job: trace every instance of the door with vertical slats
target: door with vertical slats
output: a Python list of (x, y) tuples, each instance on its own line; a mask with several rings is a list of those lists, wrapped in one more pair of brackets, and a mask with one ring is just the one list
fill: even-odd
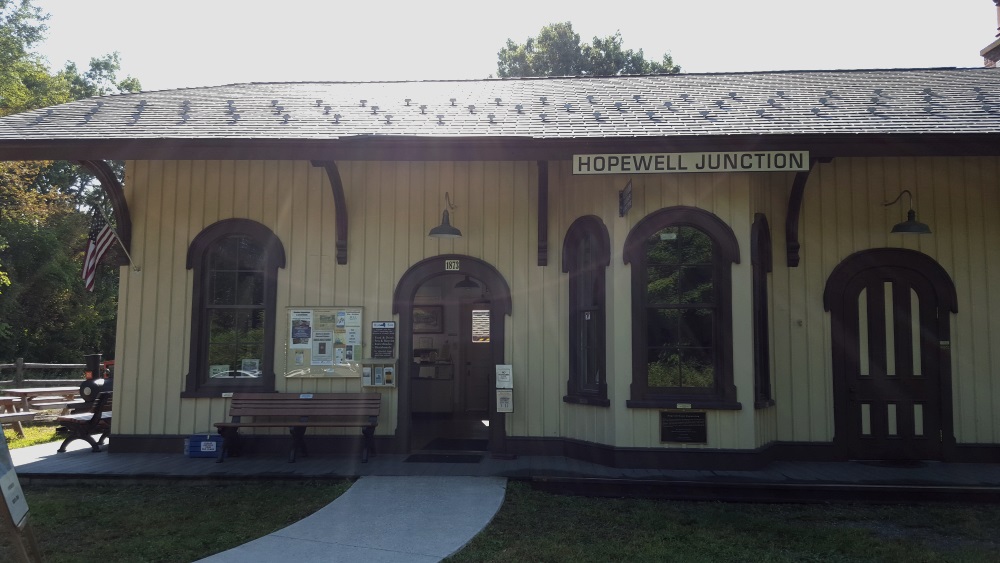
[(948, 346), (948, 310), (933, 279), (914, 267), (868, 260), (873, 264), (832, 275), (827, 287), (827, 297), (832, 319), (835, 415), (836, 440), (852, 459), (906, 460), (911, 459), (941, 459), (946, 409), (950, 417), (950, 393), (943, 391), (943, 348)]

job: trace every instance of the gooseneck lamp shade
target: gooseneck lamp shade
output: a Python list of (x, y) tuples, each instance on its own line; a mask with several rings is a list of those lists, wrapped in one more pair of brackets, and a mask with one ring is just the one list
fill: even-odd
[(891, 230), (892, 233), (914, 234), (932, 234), (929, 226), (916, 220), (914, 210), (910, 209), (907, 214), (907, 220), (903, 222), (896, 224)]
[(430, 237), (443, 238), (457, 238), (462, 236), (461, 231), (450, 224), (450, 219), (449, 212), (447, 209), (443, 211), (441, 224), (431, 229), (428, 234)]
[(454, 287), (456, 289), (478, 289), (480, 288), (479, 284), (472, 280), (467, 274), (464, 279), (458, 282)]
[(893, 201), (882, 204), (887, 207), (896, 203), (901, 199), (903, 195), (908, 196), (908, 201), (909, 207), (906, 220), (893, 226), (890, 233), (909, 234), (931, 234), (931, 230), (929, 226), (916, 220), (916, 215), (912, 205), (912, 195), (910, 191), (903, 189), (900, 193)]

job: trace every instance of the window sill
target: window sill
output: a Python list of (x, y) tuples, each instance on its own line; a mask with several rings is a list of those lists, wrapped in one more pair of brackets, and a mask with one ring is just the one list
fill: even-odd
[(607, 398), (601, 397), (592, 397), (576, 395), (567, 395), (562, 398), (565, 403), (596, 406), (606, 407), (610, 407), (610, 402)]
[(757, 399), (754, 404), (755, 409), (762, 409), (771, 407), (775, 405), (775, 401), (772, 399)]
[(629, 408), (672, 409), (722, 410), (742, 410), (742, 404), (734, 401), (727, 401), (711, 398), (687, 397), (671, 397), (673, 398), (651, 399), (627, 400), (625, 405)]
[(181, 391), (180, 398), (217, 398), (221, 397), (223, 393), (231, 393), (235, 392), (248, 393), (271, 393), (275, 392), (273, 386), (259, 385), (206, 385), (191, 391)]

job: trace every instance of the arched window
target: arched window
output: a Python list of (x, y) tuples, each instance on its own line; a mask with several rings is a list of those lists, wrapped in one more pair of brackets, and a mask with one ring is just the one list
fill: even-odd
[(285, 266), (285, 256), (281, 241), (266, 227), (253, 221), (242, 219), (227, 219), (209, 226), (196, 236), (189, 248), (186, 267), (194, 270), (190, 364), (183, 396), (216, 396), (225, 391), (274, 391), (274, 365), (277, 269)]
[(624, 250), (624, 262), (631, 265), (632, 286), (633, 370), (629, 408), (703, 408), (740, 409), (733, 381), (732, 357), (731, 264), (739, 261), (738, 244), (731, 228), (710, 212), (690, 207), (673, 207), (654, 212), (637, 223), (627, 237)]
[(607, 228), (597, 216), (580, 217), (570, 226), (564, 241), (562, 259), (563, 272), (569, 273), (569, 371), (565, 402), (606, 406), (610, 404), (607, 397), (606, 344), (606, 295), (605, 272), (610, 263), (610, 241)]

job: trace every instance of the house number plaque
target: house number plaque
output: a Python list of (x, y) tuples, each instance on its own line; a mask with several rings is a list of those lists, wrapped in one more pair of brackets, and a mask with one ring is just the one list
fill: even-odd
[(445, 260), (445, 271), (460, 271), (460, 260)]

